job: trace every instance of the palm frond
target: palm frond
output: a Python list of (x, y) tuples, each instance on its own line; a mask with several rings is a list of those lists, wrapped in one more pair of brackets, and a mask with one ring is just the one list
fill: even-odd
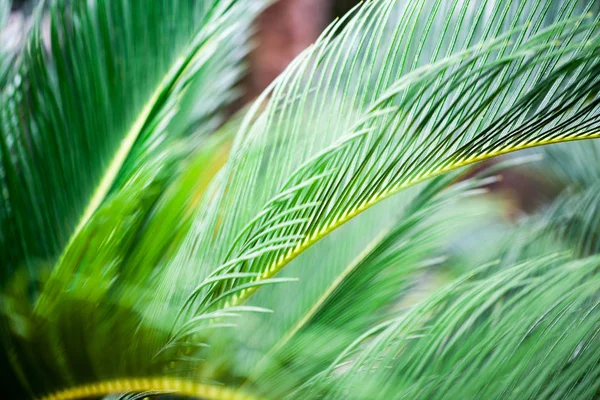
[[(15, 365), (26, 372), (31, 393), (46, 393), (59, 388), (73, 386), (72, 382), (93, 382), (127, 376), (152, 376), (162, 374), (166, 364), (160, 357), (152, 358), (165, 344), (176, 314), (168, 299), (174, 295), (166, 292), (163, 267), (171, 258), (190, 227), (198, 199), (205, 190), (212, 176), (224, 162), (230, 142), (219, 135), (203, 142), (202, 149), (187, 164), (185, 171), (172, 180), (169, 159), (163, 157), (147, 163), (125, 183), (124, 188), (109, 196), (75, 238), (55, 267), (49, 263), (38, 273), (39, 281), (31, 282), (23, 268), (13, 276), (4, 292), (2, 310), (8, 333), (4, 339)], [(39, 296), (34, 298), (33, 307), (29, 287), (33, 282), (39, 288)], [(115, 363), (115, 353), (106, 351), (107, 345), (119, 350), (120, 362)], [(224, 313), (205, 316), (215, 319), (230, 316)], [(131, 345), (132, 338), (136, 338), (137, 345)], [(46, 349), (41, 355), (36, 350), (41, 348)], [(216, 324), (205, 328), (215, 329)], [(179, 154), (177, 146), (174, 153)]]
[(416, 307), (407, 314), (376, 327), (351, 343), (330, 366), (315, 376), (292, 395), (325, 398), (387, 398), (394, 396), (444, 398), (448, 396), (498, 398), (514, 396), (545, 398), (594, 398), (600, 389), (596, 382), (599, 373), (600, 348), (596, 347), (600, 318), (598, 311), (598, 256), (588, 257), (597, 253), (596, 219), (598, 202), (597, 185), (591, 185), (588, 190), (564, 193), (541, 213), (526, 218), (505, 235), (504, 243), (489, 255), (490, 260), (497, 260), (462, 277), (455, 283)]
[[(328, 369), (305, 386), (303, 394), (327, 398), (388, 398), (396, 396), (441, 398), (454, 397), (473, 397), (500, 398), (516, 395), (527, 398), (591, 398), (597, 395), (600, 351), (597, 338), (600, 321), (598, 310), (598, 275), (595, 271), (599, 261), (597, 257), (569, 262), (558, 256), (550, 256), (499, 270), (489, 266), (478, 270), (417, 307), (404, 317), (400, 318), (366, 343), (362, 350), (352, 352), (350, 348)], [(336, 373), (336, 367), (346, 360), (347, 354), (353, 357), (352, 365)]]
[[(421, 262), (430, 260), (435, 210), (483, 182), (470, 180), (442, 193), (463, 166), (497, 155), (549, 143), (600, 136), (600, 18), (591, 13), (594, 2), (535, 0), (527, 2), (440, 0), (366, 2), (327, 29), (250, 108), (231, 146), (224, 136), (205, 137), (222, 123), (221, 107), (233, 98), (238, 77), (249, 25), (264, 2), (122, 1), (99, 0), (84, 2), (59, 1), (51, 7), (50, 54), (42, 47), (39, 27), (34, 30), (14, 79), (3, 95), (0, 143), (0, 246), (2, 250), (2, 336), (12, 366), (32, 396), (54, 392), (57, 400), (118, 392), (171, 391), (208, 398), (248, 398), (246, 392), (234, 389), (246, 379), (257, 392), (340, 397), (368, 394), (395, 395), (393, 383), (406, 395), (437, 395), (444, 392), (499, 395), (518, 389), (531, 394), (593, 393), (597, 362), (594, 336), (597, 329), (597, 259), (537, 258), (547, 243), (538, 242), (516, 267), (507, 253), (503, 265), (481, 269), (397, 319), (382, 321)], [(332, 350), (306, 368), (301, 348), (314, 339), (334, 337), (323, 326), (348, 329)], [(239, 345), (252, 320), (274, 325), (271, 336)], [(299, 303), (283, 317), (276, 309), (277, 300), (295, 295), (289, 282), (298, 278)], [(392, 194), (433, 177), (410, 203)], [(236, 361), (249, 350), (256, 350), (254, 370)], [(502, 377), (488, 385), (468, 378), (481, 371), (487, 377)], [(540, 365), (539, 381), (525, 370), (532, 360)], [(549, 358), (545, 347), (559, 343), (561, 354)], [(322, 253), (337, 240), (347, 243), (325, 257)], [(511, 321), (520, 315), (523, 324), (511, 331)], [(397, 221), (390, 220), (401, 204), (406, 206)], [(355, 390), (356, 376), (365, 382), (364, 391)], [(559, 375), (574, 364), (577, 373)], [(273, 373), (272, 360), (285, 366)], [(327, 236), (357, 215), (356, 220)], [(337, 369), (344, 360), (353, 364)]]
[[(537, 1), (516, 7), (505, 2), (484, 2), (475, 10), (470, 2), (420, 1), (406, 4), (398, 20), (391, 17), (396, 1), (368, 2), (353, 12), (351, 19), (337, 22), (282, 75), (248, 115), (221, 180), (220, 189), (197, 224), (201, 234), (189, 238), (189, 248), (199, 249), (194, 243), (215, 243), (208, 251), (187, 252), (183, 262), (198, 262), (209, 267), (198, 272), (205, 277), (233, 273), (258, 273), (260, 278), (231, 279), (190, 294), (190, 311), (202, 309), (217, 298), (227, 305), (242, 303), (255, 289), (252, 283), (274, 276), (295, 257), (336, 228), (374, 204), (408, 186), (463, 165), (511, 151), (547, 143), (596, 136), (598, 129), (597, 69), (598, 57), (598, 21), (590, 17), (575, 17), (581, 10), (572, 2), (560, 3)], [(353, 83), (380, 77), (375, 87), (354, 87)], [(446, 28), (434, 37), (433, 26)], [(442, 12), (440, 4), (450, 8)], [(417, 34), (422, 40), (410, 40)], [(233, 209), (235, 203), (245, 207)]]
[[(409, 293), (417, 278), (442, 261), (440, 250), (453, 224), (454, 215), (447, 212), (473, 194), (480, 193), (482, 184), (488, 183), (489, 179), (475, 179), (447, 186), (460, 175), (455, 173), (434, 179), (414, 194), (410, 193), (389, 200), (355, 219), (294, 260), (281, 276), (298, 277), (298, 282), (285, 285), (266, 287), (259, 290), (249, 303), (271, 309), (274, 313), (248, 316), (250, 323), (240, 323), (236, 330), (244, 356), (237, 359), (237, 369), (251, 371), (250, 380), (257, 386), (266, 388), (270, 397), (282, 396), (333, 361), (334, 357), (357, 337), (392, 314), (400, 313), (394, 307)], [(462, 225), (470, 215), (461, 213)]]
[[(226, 158), (231, 142), (221, 134), (209, 139), (204, 137), (222, 122), (222, 108), (233, 98), (251, 22), (263, 3), (254, 1), (250, 8), (231, 1), (200, 2), (99, 2), (58, 2), (51, 4), (50, 55), (42, 44), (39, 26), (33, 30), (15, 77), (3, 93), (0, 182), (2, 195), (0, 205), (2, 277), (2, 339), (7, 357), (1, 368), (11, 365), (30, 395), (38, 395), (83, 383), (127, 376), (162, 374), (165, 365), (149, 358), (163, 345), (169, 328), (156, 321), (161, 311), (145, 307), (162, 282), (152, 280), (184, 238), (200, 198)], [(208, 385), (196, 385), (198, 390), (212, 390), (213, 395), (228, 392)], [(196, 103), (198, 93), (211, 96), (211, 102)], [(132, 337), (140, 338), (139, 346), (129, 346)], [(124, 359), (116, 363), (113, 349)], [(100, 384), (95, 389), (112, 387)]]
[[(257, 2), (251, 7), (242, 7), (229, 0), (206, 2), (185, 1), (181, 2), (162, 1), (149, 3), (142, 1), (119, 2), (99, 0), (91, 2), (55, 2), (51, 3), (50, 54), (45, 53), (39, 26), (34, 28), (22, 57), (20, 71), (7, 92), (9, 106), (3, 108), (2, 161), (3, 201), (1, 205), (3, 275), (25, 264), (34, 276), (39, 260), (56, 260), (78, 232), (82, 230), (109, 193), (121, 187), (148, 159), (159, 158), (166, 144), (188, 136), (191, 125), (201, 121), (206, 132), (221, 119), (219, 107), (233, 99), (232, 85), (239, 76), (244, 47), (237, 46), (248, 36), (248, 28), (261, 2)], [(199, 92), (210, 94), (212, 100), (196, 110), (186, 105)], [(189, 148), (195, 148), (194, 139), (187, 139)], [(187, 92), (191, 87), (197, 92), (192, 95)]]

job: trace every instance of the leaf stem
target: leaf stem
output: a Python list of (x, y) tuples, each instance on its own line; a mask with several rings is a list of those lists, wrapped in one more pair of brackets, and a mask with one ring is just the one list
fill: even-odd
[(39, 400), (73, 400), (103, 396), (113, 393), (126, 392), (139, 392), (154, 391), (176, 393), (187, 396), (198, 397), (209, 400), (260, 400), (258, 398), (224, 386), (204, 384), (185, 379), (169, 377), (149, 377), (145, 378), (127, 378), (103, 381), (78, 386), (67, 389), (61, 390), (40, 398)]
[[(345, 214), (338, 220), (326, 227), (306, 237), (305, 240), (287, 254), (279, 258), (278, 262), (267, 269), (257, 280), (269, 279), (274, 276), (290, 262), (309, 247), (348, 221), (372, 206), (377, 203), (395, 194), (404, 189), (427, 180), (459, 168), (502, 155), (522, 150), (551, 144), (583, 140), (600, 138), (600, 132), (594, 132), (579, 136), (575, 134), (565, 137), (561, 137), (521, 144), (514, 146), (508, 146), (490, 152), (484, 153), (451, 163), (441, 168), (402, 183), (365, 202), (354, 209)], [(254, 286), (240, 292), (240, 294), (232, 298), (225, 307), (236, 306), (245, 302), (258, 288), (258, 286)]]

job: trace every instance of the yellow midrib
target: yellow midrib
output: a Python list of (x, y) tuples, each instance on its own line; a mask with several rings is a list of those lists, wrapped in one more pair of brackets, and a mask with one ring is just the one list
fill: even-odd
[(162, 79), (125, 136), (107, 168), (99, 184), (93, 194), (73, 232), (69, 238), (61, 256), (65, 254), (73, 241), (89, 220), (105, 198), (116, 178), (124, 162), (132, 149), (157, 101), (162, 92), (168, 87), (174, 85), (177, 81), (199, 57), (203, 49), (210, 45), (212, 41), (208, 40), (198, 46), (186, 51), (182, 56), (178, 57)]
[[(295, 248), (287, 254), (281, 257), (279, 261), (267, 269), (256, 281), (272, 278), (276, 274), (301, 253), (327, 235), (348, 221), (377, 203), (395, 194), (404, 189), (432, 178), (462, 167), (492, 158), (502, 155), (531, 148), (552, 144), (575, 141), (600, 138), (600, 132), (596, 132), (579, 136), (574, 136), (558, 138), (528, 143), (521, 145), (505, 147), (499, 150), (488, 153), (483, 153), (477, 156), (468, 158), (412, 180), (405, 182), (374, 197), (353, 210), (345, 214), (338, 220), (334, 223), (316, 232), (314, 232)], [(225, 304), (225, 307), (236, 306), (246, 301), (259, 287), (255, 286), (250, 288), (242, 290), (238, 295), (233, 296), (231, 300)]]
[(122, 166), (140, 133), (149, 115), (156, 103), (160, 94), (173, 78), (173, 76), (181, 67), (185, 58), (181, 57), (176, 60), (173, 66), (167, 73), (159, 84), (133, 124), (119, 146), (100, 182), (93, 194), (71, 237), (75, 237), (82, 229), (105, 198)]
[(188, 380), (178, 378), (156, 377), (150, 377), (146, 378), (127, 378), (103, 381), (79, 386), (55, 392), (52, 394), (39, 398), (39, 400), (75, 400), (108, 395), (113, 393), (126, 392), (131, 392), (138, 393), (150, 391), (157, 391), (171, 393), (177, 393), (186, 396), (201, 398), (209, 400), (260, 400), (260, 398), (245, 394), (239, 391), (222, 386), (204, 384)]
[[(162, 79), (125, 136), (101, 180), (98, 186), (94, 192), (84, 212), (58, 258), (57, 267), (53, 269), (52, 276), (59, 273), (62, 258), (67, 254), (77, 236), (89, 220), (105, 198), (111, 187), (123, 164), (145, 124), (147, 119), (155, 106), (160, 95), (168, 87), (174, 85), (199, 58), (202, 51), (214, 41), (210, 39), (185, 50), (182, 55), (178, 57)], [(33, 308), (37, 311), (44, 297), (42, 292), (42, 294)]]

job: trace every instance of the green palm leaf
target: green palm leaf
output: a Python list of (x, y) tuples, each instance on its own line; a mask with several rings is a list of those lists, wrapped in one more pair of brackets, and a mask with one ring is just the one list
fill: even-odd
[[(299, 282), (278, 286), (266, 287), (257, 292), (249, 303), (274, 310), (272, 314), (248, 315), (249, 325), (239, 324), (237, 331), (242, 348), (249, 348), (243, 358), (252, 376), (250, 380), (264, 389), (272, 397), (283, 396), (331, 362), (342, 349), (374, 325), (386, 319), (386, 315), (400, 313), (393, 307), (405, 298), (418, 277), (422, 278), (428, 269), (441, 262), (440, 251), (450, 230), (458, 223), (457, 216), (441, 212), (454, 207), (469, 196), (481, 192), (480, 186), (491, 181), (475, 179), (447, 186), (460, 175), (455, 173), (436, 178), (407, 199), (402, 195), (389, 200), (355, 219), (294, 260), (280, 275), (299, 278)], [(469, 216), (464, 212), (459, 214), (463, 225)], [(243, 370), (242, 362), (238, 362), (237, 368)], [(273, 393), (271, 388), (278, 388), (278, 392)]]
[[(197, 224), (205, 231), (190, 239), (189, 248), (199, 249), (194, 243), (215, 243), (214, 247), (185, 254), (184, 262), (198, 262), (208, 267), (197, 272), (203, 276), (237, 273), (259, 273), (262, 280), (271, 277), (308, 247), (370, 206), (408, 186), (463, 165), (510, 151), (557, 141), (596, 137), (598, 128), (596, 91), (598, 54), (598, 23), (591, 17), (574, 18), (579, 10), (572, 1), (552, 6), (550, 2), (532, 2), (516, 8), (503, 2), (484, 2), (475, 13), (466, 2), (441, 13), (438, 1), (410, 3), (401, 13), (400, 23), (391, 17), (395, 1), (371, 2), (356, 10), (349, 21), (338, 21), (278, 79), (268, 92), (271, 96), (263, 111), (261, 99), (247, 117), (221, 181), (221, 190)], [(215, 299), (230, 305), (242, 302), (254, 291), (251, 278), (238, 278), (200, 289), (190, 295), (191, 312), (215, 306)], [(432, 26), (449, 26), (459, 18), (456, 30), (447, 28), (440, 41), (429, 37)], [(413, 34), (421, 33), (422, 41), (404, 41), (403, 31), (408, 26)], [(542, 30), (551, 9), (562, 22)], [(380, 77), (374, 87), (352, 84)], [(427, 54), (424, 43), (431, 40), (436, 51)], [(491, 28), (478, 30), (479, 23)]]
[[(58, 2), (51, 4), (50, 54), (43, 48), (39, 26), (34, 28), (11, 85), (4, 90), (0, 145), (0, 186), (3, 195), (0, 204), (2, 280), (2, 339), (10, 362), (29, 393), (38, 395), (79, 383), (124, 376), (163, 372), (163, 364), (153, 363), (139, 353), (154, 354), (163, 344), (167, 330), (143, 304), (160, 281), (139, 290), (185, 236), (198, 201), (225, 158), (228, 146), (219, 134), (215, 139), (202, 138), (222, 123), (223, 107), (237, 95), (233, 88), (240, 76), (251, 22), (264, 3), (255, 1), (249, 8), (230, 1), (198, 2), (160, 2), (130, 1)], [(113, 353), (105, 351), (115, 333), (122, 338), (111, 343), (124, 360), (116, 367)], [(128, 347), (129, 340), (136, 331), (147, 338), (143, 347)], [(215, 390), (209, 385), (196, 385), (195, 390)], [(198, 104), (199, 95), (210, 97), (211, 101)]]
[[(234, 5), (232, 1), (199, 2), (189, 1), (178, 2), (108, 1), (66, 3), (59, 1), (51, 4), (50, 55), (45, 54), (39, 29), (35, 29), (24, 52), (15, 88), (7, 93), (9, 106), (4, 108), (2, 146), (4, 200), (0, 208), (3, 229), (2, 254), (3, 273), (26, 264), (34, 275), (39, 260), (55, 260), (63, 251), (64, 246), (82, 229), (109, 193), (119, 188), (148, 158), (159, 157), (166, 145), (188, 135), (190, 126), (200, 121), (207, 132), (220, 118), (220, 107), (232, 99), (231, 87), (240, 71), (239, 63), (244, 54), (240, 44), (252, 19), (252, 10)], [(184, 107), (198, 95), (187, 94), (189, 88), (210, 95), (213, 101), (196, 110)], [(235, 50), (219, 44), (232, 35), (230, 43)], [(172, 117), (182, 106), (186, 112)], [(216, 88), (213, 79), (223, 79)]]
[(568, 263), (556, 257), (549, 257), (489, 273), (489, 267), (477, 271), (416, 308), (404, 318), (399, 319), (378, 335), (359, 352), (350, 368), (339, 376), (331, 375), (335, 365), (308, 385), (309, 390), (328, 390), (327, 398), (388, 398), (396, 396), (444, 398), (456, 396), (498, 398), (515, 395), (524, 398), (592, 398), (598, 389), (598, 359), (600, 352), (597, 345), (598, 319), (597, 299), (598, 276), (594, 272), (598, 264), (597, 257)]
[[(418, 305), (406, 315), (392, 320), (365, 334), (347, 347), (329, 367), (318, 373), (293, 395), (324, 398), (388, 398), (392, 396), (422, 397), (472, 397), (499, 398), (510, 396), (529, 398), (592, 398), (597, 395), (598, 359), (600, 352), (596, 345), (600, 321), (597, 310), (598, 300), (597, 257), (574, 259), (597, 253), (597, 235), (589, 232), (595, 230), (598, 201), (596, 184), (581, 193), (565, 193), (541, 214), (527, 218), (506, 235), (505, 243), (489, 258), (498, 260), (466, 275), (440, 293)], [(564, 248), (563, 255), (552, 253)], [(592, 164), (587, 167), (592, 171), (596, 166)]]

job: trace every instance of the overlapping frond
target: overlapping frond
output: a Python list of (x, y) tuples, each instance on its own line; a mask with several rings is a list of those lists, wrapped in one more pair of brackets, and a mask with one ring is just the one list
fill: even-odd
[[(253, 18), (265, 3), (258, 1), (248, 5), (229, 0), (208, 2), (184, 1), (97, 1), (77, 2), (57, 1), (50, 4), (50, 49), (44, 48), (39, 23), (32, 31), (9, 86), (3, 87), (0, 132), (0, 238), (1, 334), (3, 347), (2, 370), (15, 371), (29, 395), (39, 395), (56, 390), (105, 379), (164, 373), (167, 364), (150, 358), (165, 344), (169, 319), (158, 320), (164, 311), (146, 307), (159, 292), (162, 281), (154, 279), (185, 237), (202, 196), (227, 157), (231, 136), (205, 137), (222, 123), (224, 107), (234, 98)], [(199, 96), (209, 96), (210, 101), (198, 102)]]
[(410, 193), (389, 200), (355, 219), (294, 260), (280, 275), (298, 278), (298, 282), (279, 286), (266, 287), (257, 292), (249, 303), (273, 309), (271, 314), (252, 315), (251, 323), (240, 324), (236, 330), (244, 353), (236, 369), (249, 371), (251, 375), (247, 383), (263, 389), (272, 397), (283, 396), (334, 360), (340, 351), (367, 330), (400, 311), (395, 309), (419, 278), (424, 279), (430, 269), (443, 261), (441, 251), (455, 225), (466, 225), (473, 216), (466, 212), (454, 215), (458, 203), (479, 192), (488, 179), (475, 179), (447, 186), (460, 175), (456, 173), (434, 179), (414, 194)]
[[(219, 121), (221, 108), (233, 98), (232, 85), (239, 75), (244, 49), (240, 44), (247, 36), (253, 13), (260, 7), (261, 1), (242, 7), (228, 0), (210, 2), (178, 1), (99, 1), (51, 2), (50, 54), (46, 54), (39, 25), (34, 28), (21, 59), (20, 70), (6, 91), (8, 106), (2, 109), (2, 202), (0, 206), (0, 220), (2, 224), (2, 256), (3, 274), (26, 265), (34, 275), (39, 262), (56, 260), (76, 233), (81, 231), (108, 194), (121, 186), (135, 171), (152, 157), (159, 157), (168, 143), (187, 136), (192, 125), (200, 121), (205, 132)], [(185, 103), (197, 98), (199, 92), (211, 96), (211, 101), (192, 106)], [(189, 141), (186, 151), (194, 147), (194, 141)]]
[[(516, 396), (527, 398), (595, 398), (600, 388), (597, 384), (600, 355), (597, 337), (600, 321), (598, 310), (598, 276), (597, 219), (598, 197), (597, 182), (588, 181), (588, 190), (563, 193), (544, 211), (524, 219), (505, 235), (502, 245), (496, 245), (494, 253), (487, 253), (492, 263), (460, 278), (456, 283), (417, 306), (405, 316), (390, 320), (368, 332), (347, 347), (329, 367), (318, 373), (291, 395), (323, 398), (458, 397), (502, 398)], [(589, 176), (584, 169), (595, 170), (594, 163), (581, 168), (579, 176)]]
[[(46, 262), (36, 281), (31, 281), (23, 268), (9, 280), (3, 294), (2, 315), (7, 331), (3, 339), (15, 366), (22, 371), (32, 393), (45, 393), (79, 383), (130, 376), (162, 374), (167, 364), (160, 357), (152, 358), (166, 342), (176, 310), (152, 307), (159, 298), (165, 308), (170, 306), (166, 293), (161, 296), (161, 268), (172, 256), (189, 228), (197, 199), (206, 189), (207, 182), (224, 161), (228, 143), (217, 137), (203, 144), (203, 149), (187, 164), (187, 170), (171, 182), (172, 176), (171, 166), (166, 158), (159, 158), (153, 163), (146, 163), (117, 193), (110, 195), (76, 237), (56, 266)], [(32, 306), (30, 286), (37, 285), (39, 294)], [(118, 349), (119, 362), (115, 364), (115, 352), (106, 351), (107, 347)], [(224, 313), (214, 313), (213, 318), (228, 316)]]
[[(519, 255), (520, 265), (506, 253), (500, 266), (482, 268), (397, 319), (381, 321), (399, 298), (416, 269), (435, 258), (434, 222), (441, 206), (483, 183), (478, 180), (463, 182), (444, 192), (460, 167), (504, 153), (556, 142), (600, 136), (600, 19), (592, 12), (595, 2), (536, 0), (526, 2), (447, 0), (365, 2), (334, 24), (255, 102), (237, 131), (230, 155), (226, 137), (203, 137), (222, 122), (221, 107), (233, 98), (249, 24), (264, 2), (112, 1), (61, 2), (51, 5), (50, 54), (46, 54), (38, 27), (33, 32), (13, 80), (2, 96), (0, 148), (2, 332), (9, 360), (31, 395), (55, 391), (56, 398), (69, 399), (118, 391), (172, 391), (209, 398), (247, 398), (238, 386), (270, 395), (350, 397), (439, 396), (446, 393), (499, 396), (517, 390), (533, 395), (594, 395), (598, 371), (597, 259), (536, 258), (547, 243), (540, 241)], [(586, 229), (553, 230), (580, 243), (595, 221), (585, 207)], [(411, 199), (391, 196), (403, 189), (436, 176)], [(254, 320), (268, 327), (251, 333), (265, 336), (240, 344)], [(308, 352), (333, 337), (330, 350), (311, 358)], [(576, 204), (597, 205), (595, 193), (584, 193)], [(300, 301), (285, 311), (276, 308), (296, 295)], [(586, 241), (582, 255), (596, 252)], [(553, 213), (575, 206), (565, 201)], [(551, 358), (546, 350), (560, 348)]]
[[(362, 211), (407, 186), (457, 167), (510, 151), (558, 141), (598, 136), (598, 20), (584, 13), (592, 6), (578, 7), (575, 2), (536, 1), (519, 4), (485, 1), (475, 7), (471, 2), (422, 1), (398, 4), (394, 1), (369, 2), (356, 10), (350, 19), (337, 22), (282, 75), (248, 115), (221, 180), (223, 184), (197, 225), (200, 234), (190, 238), (189, 248), (199, 249), (194, 243), (216, 243), (209, 251), (188, 252), (181, 261), (206, 265), (198, 273), (207, 277), (236, 273), (260, 274), (260, 278), (236, 278), (203, 287), (189, 296), (189, 313), (211, 305), (242, 303), (253, 291), (253, 283), (273, 276), (301, 252)], [(375, 85), (355, 83), (375, 80)]]
[[(322, 398), (471, 397), (500, 398), (517, 395), (524, 398), (592, 398), (597, 395), (600, 351), (597, 338), (600, 321), (598, 297), (599, 277), (597, 272), (598, 257), (569, 262), (557, 255), (536, 259), (505, 269), (486, 267), (478, 270), (417, 307), (404, 317), (400, 318), (368, 341), (363, 349), (357, 352), (349, 347), (331, 367), (306, 384), (298, 394)], [(352, 364), (344, 369), (342, 362), (352, 358)]]

